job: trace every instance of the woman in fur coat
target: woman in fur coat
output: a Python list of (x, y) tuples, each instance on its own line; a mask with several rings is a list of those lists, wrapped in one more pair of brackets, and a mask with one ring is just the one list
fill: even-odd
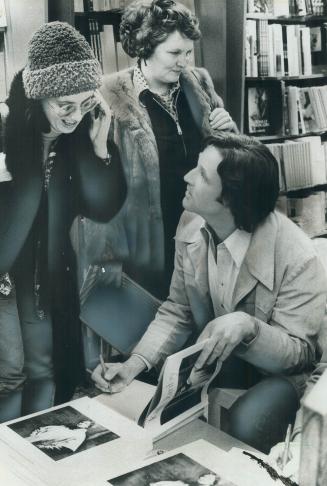
[(0, 273), (2, 280), (0, 289), (0, 421), (9, 420), (21, 415), (38, 411), (53, 405), (71, 398), (75, 385), (83, 378), (83, 358), (81, 348), (76, 262), (69, 235), (73, 220), (79, 213), (99, 221), (107, 221), (117, 213), (124, 202), (126, 191), (124, 177), (116, 147), (108, 139), (111, 117), (110, 110), (98, 91), (101, 83), (101, 69), (87, 42), (73, 27), (61, 22), (52, 22), (41, 27), (34, 35), (29, 46), (27, 66), (14, 77), (7, 103), (9, 108), (5, 132), (6, 164), (12, 179), (0, 184)]
[(119, 148), (128, 183), (128, 196), (124, 206), (117, 217), (107, 225), (96, 227), (86, 220), (84, 227), (86, 254), (85, 261), (94, 264), (110, 261), (105, 274), (109, 283), (119, 286), (122, 270), (157, 297), (164, 299), (167, 295), (173, 268), (175, 231), (182, 211), (182, 201), (185, 191), (184, 175), (196, 165), (203, 137), (217, 130), (237, 131), (235, 124), (223, 106), (223, 101), (215, 92), (211, 78), (206, 70), (187, 66), (193, 52), (193, 42), (201, 37), (197, 18), (182, 4), (170, 0), (134, 1), (125, 11), (121, 22), (120, 35), (123, 48), (129, 56), (138, 58), (136, 67), (105, 77), (101, 91), (115, 116), (114, 139)]

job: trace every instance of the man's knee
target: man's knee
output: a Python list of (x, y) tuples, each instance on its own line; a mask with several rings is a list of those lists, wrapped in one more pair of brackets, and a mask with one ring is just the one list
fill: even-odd
[(271, 377), (262, 381), (250, 389), (241, 397), (237, 400), (230, 410), (229, 417), (228, 432), (235, 437), (244, 442), (251, 445), (264, 452), (269, 452), (271, 446), (283, 439), (288, 424), (293, 422), (299, 405), (298, 396), (292, 384), (282, 377)]

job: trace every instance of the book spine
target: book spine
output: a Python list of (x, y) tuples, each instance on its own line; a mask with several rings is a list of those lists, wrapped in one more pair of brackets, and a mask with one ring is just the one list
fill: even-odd
[(284, 75), (287, 76), (289, 75), (289, 61), (288, 57), (287, 40), (287, 26), (283, 24), (282, 29), (283, 48), (284, 68)]
[(268, 76), (269, 71), (268, 66), (268, 57), (269, 53), (268, 42), (268, 21), (264, 19), (260, 19), (257, 24), (258, 28), (258, 42), (259, 46), (258, 51), (258, 72), (259, 76)]

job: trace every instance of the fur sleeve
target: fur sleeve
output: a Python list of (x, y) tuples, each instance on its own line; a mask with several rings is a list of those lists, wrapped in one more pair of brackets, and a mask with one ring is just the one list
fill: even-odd
[(201, 87), (205, 91), (209, 98), (212, 109), (219, 107), (224, 108), (224, 103), (222, 99), (216, 92), (213, 83), (212, 79), (208, 71), (204, 68), (195, 68), (194, 73), (196, 76)]

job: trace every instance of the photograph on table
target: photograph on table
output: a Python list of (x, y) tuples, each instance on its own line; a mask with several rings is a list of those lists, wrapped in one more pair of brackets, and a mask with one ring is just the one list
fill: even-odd
[(43, 452), (52, 459), (56, 461), (60, 460), (72, 455), (119, 438), (117, 434), (105, 428), (70, 406), (68, 406), (13, 423), (8, 427)]
[(233, 483), (220, 477), (220, 475), (203, 466), (181, 452), (173, 456), (146, 466), (142, 468), (123, 475), (108, 481), (112, 486), (205, 486), (235, 486)]

